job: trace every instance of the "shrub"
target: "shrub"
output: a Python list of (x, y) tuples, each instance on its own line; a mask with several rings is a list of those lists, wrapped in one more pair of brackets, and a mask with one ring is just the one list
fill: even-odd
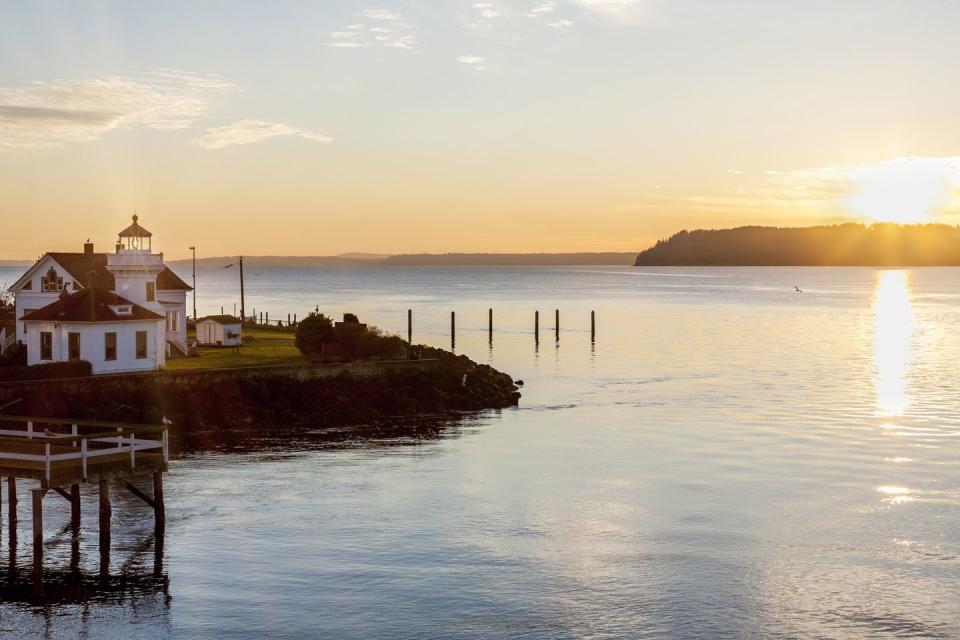
[(333, 324), (331, 320), (322, 314), (311, 313), (308, 317), (304, 318), (298, 325), (295, 338), (295, 345), (303, 355), (322, 354), (324, 344), (334, 341), (335, 337)]
[(92, 375), (92, 364), (87, 361), (81, 361), (58, 362), (29, 366), (16, 366), (0, 368), (0, 382), (42, 380), (60, 378), (87, 377)]
[(10, 348), (0, 355), (0, 367), (26, 366), (27, 362), (27, 351), (22, 342), (17, 342)]

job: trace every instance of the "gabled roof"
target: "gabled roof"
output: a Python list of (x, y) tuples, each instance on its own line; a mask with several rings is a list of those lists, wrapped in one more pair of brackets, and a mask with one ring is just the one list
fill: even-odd
[(153, 234), (138, 224), (138, 215), (134, 214), (132, 217), (133, 223), (128, 227), (119, 233), (119, 237), (151, 237)]
[[(23, 321), (88, 322), (103, 322), (159, 320), (161, 316), (108, 290), (99, 288), (88, 289), (70, 294), (62, 294), (57, 301), (40, 309), (26, 314), (19, 319)], [(128, 315), (117, 315), (110, 306), (132, 306), (132, 313)]]
[(211, 315), (200, 319), (198, 322), (208, 321), (212, 321), (222, 325), (233, 324), (241, 324), (241, 320), (235, 316), (227, 315)]
[[(87, 282), (88, 274), (91, 270), (96, 273), (96, 284), (98, 288), (111, 289), (115, 287), (114, 275), (107, 270), (107, 253), (94, 253), (88, 254), (81, 252), (76, 253), (56, 252), (46, 254), (69, 273), (77, 283), (84, 287)], [(166, 265), (157, 277), (157, 290), (176, 290), (191, 291), (190, 287), (171, 270)], [(42, 257), (14, 286), (14, 288), (43, 261)]]

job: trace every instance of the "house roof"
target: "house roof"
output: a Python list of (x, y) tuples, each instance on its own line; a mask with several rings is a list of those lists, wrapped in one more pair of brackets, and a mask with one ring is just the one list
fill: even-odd
[(153, 234), (138, 224), (138, 215), (134, 214), (132, 217), (133, 223), (128, 227), (119, 233), (119, 237), (151, 237)]
[[(52, 252), (47, 254), (60, 265), (69, 272), (73, 279), (83, 285), (87, 284), (87, 274), (91, 271), (96, 273), (96, 286), (111, 290), (115, 285), (114, 275), (107, 270), (107, 253), (74, 253)], [(171, 270), (166, 265), (157, 277), (157, 290), (178, 290), (191, 291), (190, 287)]]
[(212, 321), (222, 325), (235, 324), (241, 324), (241, 320), (235, 316), (227, 315), (211, 315), (200, 319), (198, 322), (208, 321)]
[[(106, 322), (152, 320), (160, 320), (161, 316), (108, 290), (99, 288), (89, 288), (70, 294), (63, 293), (57, 301), (38, 310), (28, 313), (21, 317), (21, 321), (94, 322)], [(132, 306), (132, 313), (128, 315), (117, 315), (110, 306)]]

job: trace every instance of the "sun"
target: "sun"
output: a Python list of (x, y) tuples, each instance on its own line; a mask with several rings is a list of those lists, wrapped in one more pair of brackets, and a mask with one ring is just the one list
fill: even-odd
[(846, 205), (859, 216), (873, 222), (888, 222), (904, 224), (912, 224), (930, 221), (945, 209), (958, 181), (958, 165), (955, 158), (902, 158), (860, 169), (854, 173), (854, 192), (845, 201)]

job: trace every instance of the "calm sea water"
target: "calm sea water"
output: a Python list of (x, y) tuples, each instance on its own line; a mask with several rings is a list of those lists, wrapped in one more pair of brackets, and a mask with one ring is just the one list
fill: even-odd
[[(156, 550), (149, 513), (126, 496), (116, 504), (110, 583), (99, 583), (95, 505), (87, 498), (77, 563), (87, 580), (81, 596), (66, 590), (45, 607), (17, 601), (13, 590), (0, 608), (0, 634), (13, 638), (756, 638), (960, 637), (960, 270), (591, 268), (249, 270), (246, 306), (281, 318), (319, 306), (327, 313), (350, 311), (387, 330), (405, 333), (407, 308), (414, 309), (414, 340), (449, 346), (449, 311), (457, 310), (457, 350), (526, 380), (520, 408), (465, 417), (428, 438), (351, 439), (321, 431), (255, 444), (242, 453), (198, 452), (174, 461), (167, 479), (168, 522), (164, 548)], [(72, 544), (56, 523), (67, 523), (66, 501), (47, 498), (48, 574), (68, 571)], [(198, 300), (200, 314), (231, 310), (238, 293), (235, 272), (201, 273)], [(5, 534), (0, 547), (0, 582), (13, 584)], [(21, 543), (13, 568), (28, 574), (30, 545)], [(494, 307), (496, 330), (492, 346), (486, 340), (486, 312)], [(598, 341), (589, 343), (589, 310), (598, 311)], [(533, 310), (542, 311), (539, 347), (532, 337)], [(553, 339), (553, 309), (561, 309), (560, 343)]]

